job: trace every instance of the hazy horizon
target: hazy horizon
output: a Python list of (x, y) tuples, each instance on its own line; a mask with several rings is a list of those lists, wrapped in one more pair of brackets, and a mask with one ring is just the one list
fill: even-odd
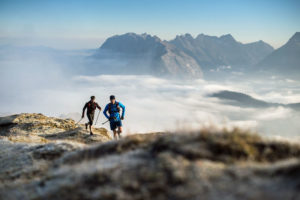
[[(122, 35), (128, 33), (133, 33), (135, 32), (125, 32), (127, 33), (116, 34), (109, 36), (106, 38), (95, 38), (81, 39), (83, 38), (75, 39), (65, 38), (55, 39), (29, 38), (1, 38), (0, 36), (0, 45), (10, 45), (20, 47), (36, 47), (40, 46), (47, 47), (59, 50), (81, 50), (96, 49), (100, 48), (103, 43), (109, 38), (118, 35)], [(247, 44), (257, 42), (262, 40), (260, 39), (255, 41), (251, 41), (243, 42), (238, 40), (235, 36), (230, 33), (226, 33), (219, 35), (211, 35), (203, 33), (199, 33), (199, 34), (193, 35), (191, 37), (195, 38), (200, 34), (211, 36), (221, 37), (221, 36), (229, 34), (232, 35), (237, 42), (241, 42), (243, 44)], [(159, 37), (163, 42), (164, 40), (168, 41), (172, 40), (176, 38), (176, 36), (181, 36), (187, 34), (191, 34), (189, 33), (185, 33), (183, 34), (179, 34), (175, 35), (175, 37), (167, 39), (162, 38), (157, 35), (153, 35), (149, 34), (149, 35)], [(263, 40), (262, 41), (267, 43), (273, 47), (275, 49), (277, 49), (283, 46), (296, 32), (289, 37), (280, 46), (276, 47), (273, 46), (269, 43)], [(142, 34), (147, 34), (149, 33), (144, 32), (142, 33), (135, 33), (141, 35)], [(81, 47), (76, 46), (81, 44), (85, 45)], [(76, 44), (74, 44), (74, 41), (76, 41)], [(63, 40), (63, 44), (61, 43)]]

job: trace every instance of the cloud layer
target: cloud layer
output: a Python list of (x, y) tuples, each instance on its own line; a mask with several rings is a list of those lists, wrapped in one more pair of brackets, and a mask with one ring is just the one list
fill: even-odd
[[(85, 103), (91, 95), (95, 95), (99, 104), (103, 107), (108, 103), (108, 97), (113, 93), (126, 107), (126, 114), (124, 124), (124, 128), (127, 133), (163, 131), (168, 130), (193, 130), (213, 126), (219, 128), (226, 127), (231, 128), (236, 126), (257, 131), (261, 134), (268, 136), (286, 138), (299, 138), (300, 121), (299, 112), (283, 107), (275, 107), (263, 109), (241, 107), (229, 105), (218, 99), (207, 96), (211, 93), (222, 90), (230, 90), (244, 93), (265, 101), (281, 103), (291, 103), (300, 102), (300, 81), (280, 79), (276, 77), (272, 77), (261, 80), (250, 79), (210, 81), (200, 79), (196, 80), (173, 80), (147, 76), (113, 75), (85, 76), (73, 74), (72, 66), (65, 64), (71, 62), (62, 62), (62, 59), (55, 60), (51, 58), (42, 56), (34, 59), (17, 59), (13, 55), (10, 59), (6, 57), (0, 59), (0, 90), (1, 94), (0, 105), (0, 114), (27, 112), (43, 113), (52, 116), (70, 116), (77, 120)], [(98, 127), (105, 119), (101, 112), (98, 123)], [(104, 127), (109, 128), (107, 123)]]

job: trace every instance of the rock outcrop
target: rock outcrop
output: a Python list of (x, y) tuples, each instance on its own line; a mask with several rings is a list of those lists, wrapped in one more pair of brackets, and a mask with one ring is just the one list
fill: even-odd
[[(94, 130), (94, 135), (90, 136), (88, 132), (84, 129), (83, 125), (76, 125), (74, 121), (70, 119), (62, 119), (50, 117), (47, 117), (41, 114), (19, 114), (5, 117), (0, 117), (0, 186), (2, 188), (8, 183), (12, 183), (12, 182), (21, 184), (26, 182), (30, 182), (38, 179), (42, 176), (47, 173), (52, 162), (60, 157), (67, 152), (74, 151), (83, 148), (88, 144), (103, 142), (111, 140), (111, 139), (106, 129), (102, 128)], [(14, 197), (11, 199), (18, 199), (18, 197)]]
[(0, 138), (3, 139), (3, 138), (13, 142), (38, 143), (48, 143), (58, 141), (78, 143), (87, 144), (98, 142), (102, 142), (107, 141), (111, 139), (109, 135), (107, 130), (103, 128), (95, 128), (94, 131), (95, 134), (92, 136), (89, 135), (82, 124), (76, 125), (72, 119), (62, 119), (50, 117), (47, 117), (41, 114), (20, 114), (4, 117), (0, 117)]
[[(47, 142), (38, 144), (8, 140), (15, 133), (13, 127), (17, 126), (21, 130), (20, 120), (28, 132), (28, 126), (24, 125), (27, 120), (23, 120), (12, 117), (8, 119), (1, 119), (0, 162), (0, 199), (36, 199), (106, 199), (139, 200), (192, 199), (273, 199), (300, 199), (300, 145), (263, 139), (256, 135), (243, 132), (239, 130), (216, 132), (203, 131), (192, 133), (166, 133), (140, 134), (128, 136), (120, 140), (98, 143), (91, 145), (76, 146), (71, 142)], [(29, 128), (41, 137), (55, 134), (60, 128), (62, 134), (69, 128), (74, 129), (75, 124), (71, 121), (57, 125), (45, 123), (45, 127), (37, 123), (35, 128)], [(48, 118), (53, 123), (60, 119)], [(34, 115), (38, 118), (45, 116), (39, 115)], [(43, 131), (39, 132), (39, 125)], [(51, 130), (52, 125), (56, 130)], [(5, 134), (6, 130), (11, 132)]]

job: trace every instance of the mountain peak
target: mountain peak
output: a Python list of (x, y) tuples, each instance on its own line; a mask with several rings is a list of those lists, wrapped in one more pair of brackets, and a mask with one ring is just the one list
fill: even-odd
[(111, 50), (116, 52), (120, 52), (129, 53), (127, 52), (135, 53), (139, 53), (147, 51), (150, 51), (152, 48), (160, 46), (160, 47), (164, 46), (161, 40), (156, 36), (152, 36), (146, 33), (140, 34), (138, 34), (130, 32), (131, 33), (127, 33), (120, 35), (116, 35), (109, 38), (104, 42), (100, 48), (101, 49)]
[(138, 34), (133, 32), (129, 32), (121, 35), (116, 35), (110, 38), (124, 37), (137, 38), (145, 39), (152, 38), (161, 40), (156, 36), (155, 35), (153, 36), (151, 35), (146, 33)]
[(158, 38), (158, 37), (154, 35), (154, 36), (151, 35), (147, 33), (144, 33), (140, 34), (132, 32), (127, 32), (129, 33), (125, 33), (120, 35), (115, 35), (107, 39), (115, 38), (119, 38), (123, 37), (126, 38), (124, 37), (133, 38), (144, 38), (142, 39), (151, 38)]
[(193, 40), (194, 39), (192, 35), (188, 33), (187, 33), (183, 35), (177, 35), (175, 39), (182, 39)]
[(202, 33), (200, 34), (195, 38), (197, 41), (210, 40), (218, 40), (218, 38), (219, 37), (215, 36), (206, 35)]
[(273, 73), (280, 73), (280, 75), (287, 75), (291, 78), (299, 78), (300, 62), (300, 32), (296, 32), (288, 41), (288, 42), (281, 47), (277, 49), (268, 56), (257, 65), (261, 68), (265, 70), (272, 70)]
[(262, 40), (258, 40), (258, 41), (250, 43), (245, 44), (249, 46), (250, 45), (259, 45), (268, 47), (273, 50), (275, 49), (271, 46), (271, 45), (267, 43)]
[(300, 42), (300, 32), (296, 32), (290, 39), (289, 42)]
[(184, 34), (185, 37), (192, 37), (192, 35), (188, 33)]
[(228, 34), (220, 36), (220, 39), (228, 41), (236, 41), (231, 34)]

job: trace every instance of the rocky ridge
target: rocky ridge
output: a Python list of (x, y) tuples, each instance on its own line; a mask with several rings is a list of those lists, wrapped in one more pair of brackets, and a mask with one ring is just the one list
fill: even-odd
[[(82, 134), (89, 135), (85, 132), (80, 132), (82, 126), (76, 127), (74, 121), (50, 118), (37, 114), (24, 114), (0, 118), (0, 199), (103, 199), (107, 200), (112, 199), (132, 200), (139, 199), (147, 200), (154, 199), (158, 200), (173, 199), (241, 199), (299, 199), (300, 173), (300, 144), (291, 144), (286, 142), (267, 140), (256, 135), (241, 131), (237, 129), (230, 131), (214, 131), (204, 130), (192, 133), (160, 133), (131, 135), (117, 141), (108, 141), (105, 130), (99, 129), (98, 135), (102, 135), (105, 140), (94, 141), (77, 139)], [(12, 139), (19, 134), (29, 139), (17, 140)], [(61, 138), (55, 135), (55, 141), (44, 136), (63, 134)], [(77, 132), (72, 136), (65, 137), (66, 132)], [(46, 140), (34, 139), (34, 135)]]

